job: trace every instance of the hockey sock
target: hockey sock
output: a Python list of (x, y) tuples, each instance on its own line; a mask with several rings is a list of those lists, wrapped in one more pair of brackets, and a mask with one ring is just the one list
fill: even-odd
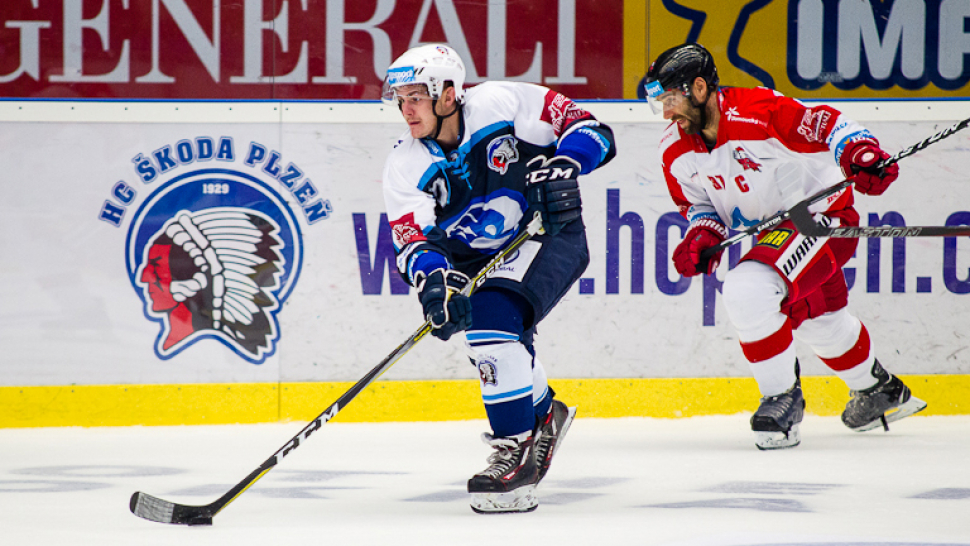
[(831, 369), (853, 390), (863, 390), (876, 384), (877, 380), (870, 373), (874, 360), (874, 356), (868, 331), (860, 321), (844, 308), (837, 311), (803, 322), (795, 332), (797, 338), (810, 345), (822, 362)]
[(533, 352), (523, 342), (523, 338), (530, 338), (524, 327), (528, 304), (523, 298), (509, 292), (497, 290), (481, 290), (472, 298), (473, 324), (466, 334), (466, 342), (472, 359), (479, 371), (481, 391), (487, 414), (495, 436), (506, 437), (533, 430), (537, 412), (543, 404), (548, 412), (549, 396), (545, 373), (540, 363), (534, 361)]

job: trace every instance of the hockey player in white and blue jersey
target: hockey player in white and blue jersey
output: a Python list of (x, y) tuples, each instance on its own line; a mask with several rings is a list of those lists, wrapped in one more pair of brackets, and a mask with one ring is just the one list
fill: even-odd
[[(384, 197), (401, 275), (417, 289), (424, 315), (432, 321), (432, 335), (444, 340), (463, 330), (471, 362), (479, 369), (482, 396), (492, 431), (482, 437), (495, 450), (488, 459), (489, 466), (468, 480), (472, 509), (480, 513), (533, 511), (539, 503), (533, 489), (544, 476), (577, 410), (556, 399), (532, 345), (536, 327), (586, 269), (589, 260), (577, 178), (610, 161), (615, 154), (612, 131), (563, 95), (538, 85), (506, 82), (487, 82), (465, 91), (465, 68), (459, 56), (446, 45), (433, 44), (412, 48), (390, 65), (384, 85), (384, 100), (397, 104), (409, 128), (387, 158), (383, 179)], [(531, 219), (534, 210), (541, 213), (545, 232), (526, 242), (516, 256), (469, 298), (457, 293), (473, 275), (516, 236)], [(549, 180), (548, 173), (566, 174)]]

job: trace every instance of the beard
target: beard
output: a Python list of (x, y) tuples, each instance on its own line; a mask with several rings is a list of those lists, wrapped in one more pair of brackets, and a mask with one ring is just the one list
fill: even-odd
[(676, 122), (686, 134), (699, 134), (706, 124), (706, 117), (705, 113), (701, 107), (694, 105), (691, 101), (683, 114), (676, 115), (672, 117), (672, 121)]

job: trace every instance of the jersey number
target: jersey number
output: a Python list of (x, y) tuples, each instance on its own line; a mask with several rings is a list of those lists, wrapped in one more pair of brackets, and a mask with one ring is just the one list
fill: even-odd
[[(715, 190), (724, 190), (726, 185), (724, 179), (721, 175), (716, 175), (714, 176), (708, 176)], [(744, 175), (738, 175), (734, 180), (735, 184), (737, 185), (741, 192), (748, 192), (750, 189), (748, 185), (744, 183)]]

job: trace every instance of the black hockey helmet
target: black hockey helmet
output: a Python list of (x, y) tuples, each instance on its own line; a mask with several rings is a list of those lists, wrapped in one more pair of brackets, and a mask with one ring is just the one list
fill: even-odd
[(667, 90), (680, 89), (689, 97), (690, 93), (690, 86), (697, 77), (703, 78), (710, 88), (716, 89), (719, 83), (719, 79), (713, 57), (706, 48), (696, 43), (686, 43), (669, 49), (660, 54), (650, 66), (638, 92), (641, 98), (653, 99), (659, 96)]

